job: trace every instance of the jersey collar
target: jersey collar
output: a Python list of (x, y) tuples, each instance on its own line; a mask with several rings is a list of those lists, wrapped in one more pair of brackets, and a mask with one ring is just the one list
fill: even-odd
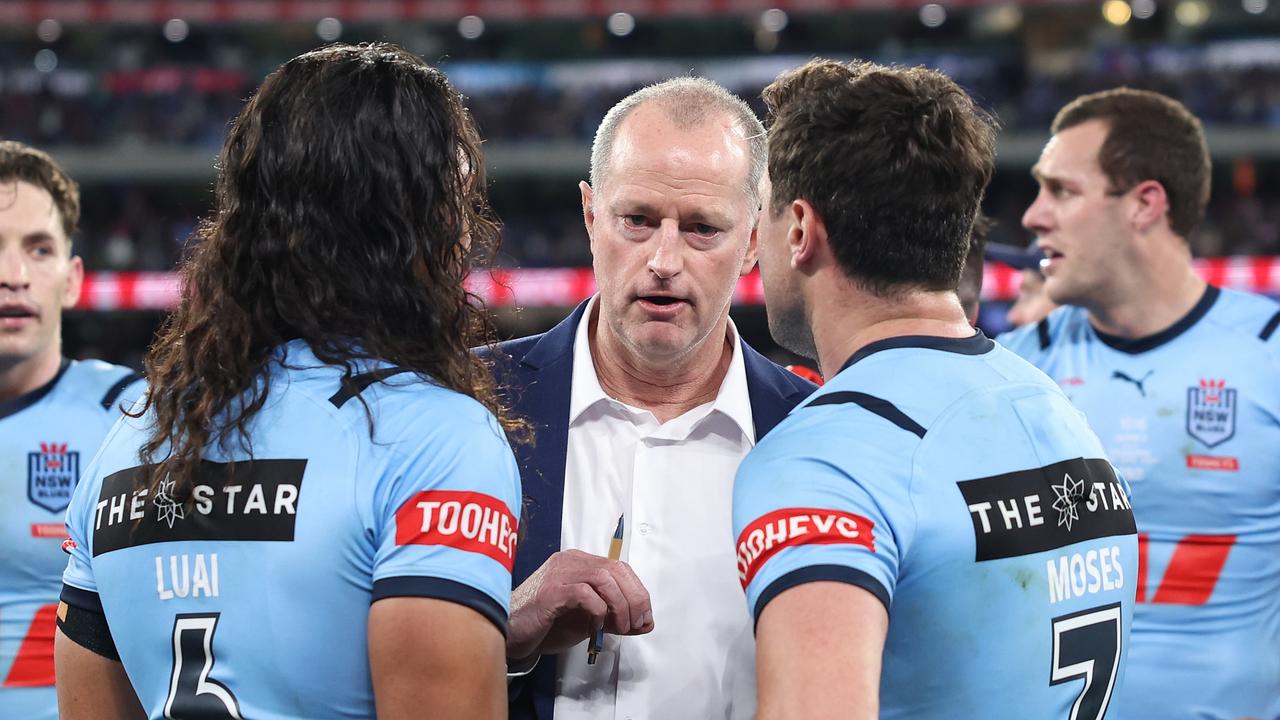
[(1130, 339), (1101, 332), (1090, 324), (1093, 331), (1104, 344), (1118, 351), (1128, 354), (1138, 354), (1152, 350), (1173, 340), (1191, 328), (1207, 314), (1221, 294), (1219, 288), (1208, 284), (1201, 298), (1189, 312), (1171, 326), (1157, 333), (1143, 337)]
[(983, 334), (981, 330), (975, 330), (974, 335), (966, 338), (951, 338), (935, 336), (912, 335), (888, 338), (871, 343), (858, 350), (841, 368), (842, 371), (871, 355), (884, 350), (904, 348), (916, 348), (936, 350), (966, 355), (980, 355), (990, 351), (994, 346), (994, 342)]
[(31, 391), (6, 402), (0, 404), (0, 420), (13, 415), (35, 404), (43, 398), (55, 387), (70, 365), (70, 359), (63, 358), (57, 372), (53, 378), (43, 385)]

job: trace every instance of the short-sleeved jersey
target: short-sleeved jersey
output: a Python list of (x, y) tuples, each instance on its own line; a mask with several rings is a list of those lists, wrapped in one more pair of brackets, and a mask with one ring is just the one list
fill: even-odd
[(1128, 675), (1115, 705), (1119, 719), (1194, 720), (1280, 717), (1280, 332), (1280, 306), (1263, 297), (1210, 287), (1195, 308), (1177, 324), (1152, 337), (1128, 341), (1097, 333), (1081, 308), (1061, 308), (1043, 322), (1002, 335), (1000, 341), (1044, 370), (1085, 413), (1119, 472), (1131, 483), (1142, 558)]
[(62, 520), (83, 466), (89, 463), (120, 411), (120, 403), (135, 400), (144, 387), (139, 375), (129, 369), (97, 361), (64, 361), (54, 379), (38, 389), (0, 405), (0, 664), (0, 717), (32, 720), (57, 718), (53, 660), (54, 617), (66, 557), (59, 549), (65, 533)]
[(1133, 600), (1138, 545), (1126, 490), (1082, 416), (1044, 374), (979, 333), (972, 338), (898, 337), (870, 344), (776, 428), (746, 457), (735, 482), (734, 513), (740, 575), (756, 620), (775, 596), (800, 584), (819, 581), (846, 582), (868, 590), (886, 605), (889, 616), (880, 687), (880, 718), (1019, 720), (1096, 720), (1105, 716), (1112, 692), (1121, 678)]
[(66, 521), (74, 547), (64, 575), (63, 601), (89, 609), (100, 604), (126, 672), (150, 718), (372, 718), (375, 712), (368, 656), (367, 624), (370, 604), (385, 597), (410, 596), (444, 599), (473, 608), (505, 632), (521, 493), (516, 463), (499, 422), (479, 403), (412, 373), (371, 363), (344, 381), (342, 368), (320, 363), (304, 342), (282, 345), (270, 363), (267, 401), (246, 428), (252, 461), (238, 438), (208, 446), (187, 503), (176, 502), (173, 480), (162, 480), (154, 491), (138, 489), (139, 455), (151, 417), (123, 421), (113, 430), (74, 496)]

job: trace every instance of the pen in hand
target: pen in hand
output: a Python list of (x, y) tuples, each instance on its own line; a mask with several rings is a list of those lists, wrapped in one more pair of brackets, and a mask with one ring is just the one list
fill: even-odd
[[(620, 515), (616, 529), (611, 540), (608, 555), (609, 559), (615, 561), (620, 559), (624, 533), (624, 516)], [(597, 655), (603, 650), (604, 638), (603, 624), (595, 633), (588, 645), (588, 665), (593, 665), (596, 661)]]

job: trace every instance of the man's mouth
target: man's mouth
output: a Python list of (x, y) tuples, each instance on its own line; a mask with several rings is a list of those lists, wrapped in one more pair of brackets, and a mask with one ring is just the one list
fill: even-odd
[(1065, 257), (1062, 253), (1050, 247), (1041, 247), (1044, 256), (1039, 263), (1039, 268), (1042, 273), (1050, 270), (1060, 262)]
[(651, 317), (662, 319), (670, 319), (681, 313), (686, 306), (692, 304), (684, 298), (667, 295), (642, 294), (637, 297), (637, 304)]
[(34, 309), (29, 306), (20, 304), (5, 304), (0, 306), (0, 319), (21, 318), (29, 318), (36, 317), (37, 314)]
[(649, 295), (645, 295), (638, 298), (644, 302), (661, 306), (670, 306), (687, 301), (680, 298), (668, 296)]

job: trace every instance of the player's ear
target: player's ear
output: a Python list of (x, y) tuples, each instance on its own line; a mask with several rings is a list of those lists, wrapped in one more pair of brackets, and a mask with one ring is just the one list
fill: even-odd
[(827, 231), (824, 223), (814, 207), (805, 199), (794, 199), (788, 208), (789, 225), (787, 239), (793, 269), (802, 269), (811, 265), (825, 248), (827, 243)]
[(1133, 198), (1133, 208), (1131, 214), (1132, 221), (1139, 230), (1146, 230), (1166, 219), (1169, 211), (1169, 202), (1166, 190), (1160, 182), (1153, 180), (1149, 180), (1138, 183), (1126, 194)]
[(62, 301), (62, 308), (67, 309), (74, 307), (81, 294), (84, 272), (82, 259), (78, 256), (74, 255), (69, 259), (66, 285), (64, 291)]

